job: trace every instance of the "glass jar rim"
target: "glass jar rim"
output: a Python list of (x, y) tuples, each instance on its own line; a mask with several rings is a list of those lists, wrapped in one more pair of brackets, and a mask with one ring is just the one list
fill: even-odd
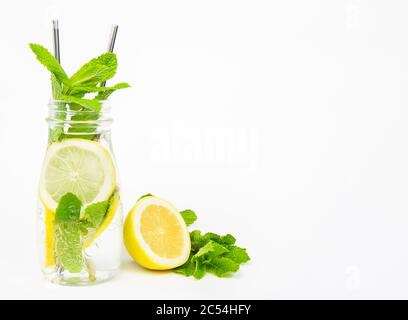
[[(111, 109), (110, 100), (97, 100), (100, 104), (98, 110), (82, 105), (71, 100), (55, 99), (50, 99), (48, 105), (48, 114), (46, 121), (51, 125), (67, 125), (65, 124), (74, 125), (107, 125), (113, 122), (113, 120), (110, 114)], [(75, 106), (70, 105), (75, 103)]]
[[(60, 104), (66, 104), (68, 105), (72, 103), (79, 104), (80, 106), (80, 103), (75, 102), (71, 100), (57, 99), (49, 99), (48, 104), (50, 107)], [(108, 99), (104, 100), (93, 100), (99, 102), (100, 106), (101, 106), (100, 110), (102, 111), (104, 109), (109, 109), (111, 105), (110, 104), (110, 100)], [(95, 112), (96, 110), (83, 106), (84, 108), (85, 109), (81, 111), (90, 111)]]
[[(97, 100), (99, 103), (99, 109), (94, 109), (92, 108), (70, 100), (66, 100), (60, 99), (61, 100), (54, 99), (50, 99), (48, 103), (48, 109), (50, 114), (58, 114), (75, 115), (84, 114), (82, 115), (91, 114), (97, 114), (101, 117), (104, 118), (110, 115), (111, 107), (110, 100)], [(75, 103), (75, 106), (70, 105)], [(80, 106), (80, 108), (77, 107)]]
[[(51, 99), (53, 98), (49, 99), (49, 103), (57, 103), (62, 102), (69, 103), (73, 103), (73, 101), (62, 99)], [(95, 100), (102, 103), (109, 103), (110, 101), (109, 99), (105, 99), (103, 100)]]

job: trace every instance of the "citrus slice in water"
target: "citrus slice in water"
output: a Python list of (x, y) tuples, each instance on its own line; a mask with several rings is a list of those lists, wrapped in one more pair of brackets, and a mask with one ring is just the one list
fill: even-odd
[(181, 215), (173, 205), (162, 199), (152, 196), (147, 196), (138, 200), (136, 204), (130, 211), (126, 219), (124, 227), (124, 243), (129, 253), (137, 263), (144, 267), (155, 270), (167, 270), (181, 265), (187, 261), (191, 248), (190, 239), (187, 227)]
[(58, 202), (62, 196), (69, 192), (75, 194), (81, 201), (83, 205), (95, 202), (103, 201), (107, 200), (114, 190), (116, 181), (115, 168), (111, 157), (109, 153), (100, 143), (82, 139), (66, 139), (61, 142), (54, 143), (49, 146), (47, 150), (41, 175), (39, 191), (41, 200), (47, 209), (55, 212)]

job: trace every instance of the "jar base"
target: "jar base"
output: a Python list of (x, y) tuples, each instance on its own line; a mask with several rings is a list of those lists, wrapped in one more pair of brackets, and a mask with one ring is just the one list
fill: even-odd
[(87, 272), (71, 273), (66, 271), (60, 272), (56, 269), (48, 269), (43, 272), (46, 279), (51, 283), (66, 286), (89, 286), (99, 284), (107, 281), (113, 278), (118, 272), (118, 270), (96, 271), (94, 275), (90, 276)]

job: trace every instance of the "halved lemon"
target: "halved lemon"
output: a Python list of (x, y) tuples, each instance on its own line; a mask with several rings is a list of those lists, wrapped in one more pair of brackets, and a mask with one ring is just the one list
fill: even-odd
[(151, 196), (147, 196), (138, 200), (136, 204), (130, 211), (125, 221), (124, 228), (124, 243), (129, 253), (137, 263), (146, 268), (156, 270), (165, 270), (174, 268), (181, 265), (186, 262), (189, 256), (191, 248), (190, 239), (186, 224), (177, 209), (167, 201), (157, 197)]
[(108, 199), (114, 190), (116, 181), (115, 168), (111, 157), (109, 153), (100, 143), (83, 139), (66, 139), (61, 142), (51, 144), (48, 148), (45, 158), (40, 181), (39, 191), (41, 200), (46, 208), (51, 211), (55, 211), (59, 200), (65, 194), (69, 192), (73, 193), (81, 200), (83, 205)]
[(112, 221), (115, 215), (118, 210), (120, 203), (120, 198), (119, 193), (116, 192), (112, 197), (108, 211), (102, 223), (93, 235), (86, 240), (83, 246), (84, 250), (85, 249), (91, 246), (96, 239), (108, 228)]

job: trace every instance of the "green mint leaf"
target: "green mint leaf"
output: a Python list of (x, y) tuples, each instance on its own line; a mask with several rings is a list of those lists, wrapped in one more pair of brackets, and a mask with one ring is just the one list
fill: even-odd
[(58, 80), (55, 75), (56, 74), (51, 74), (52, 95), (52, 96), (54, 100), (59, 100), (61, 96), (63, 91), (61, 83)]
[(121, 83), (119, 83), (111, 87), (107, 90), (103, 90), (99, 92), (97, 96), (94, 98), (97, 100), (106, 100), (113, 92), (117, 90), (127, 88), (131, 86), (127, 83), (123, 82)]
[[(108, 96), (112, 93), (117, 90), (126, 88), (130, 87), (130, 85), (126, 83), (122, 82), (110, 87), (92, 86), (77, 86), (73, 87), (70, 91), (70, 95), (72, 96), (81, 97), (85, 94), (98, 92), (100, 97), (101, 96)], [(97, 95), (96, 99), (101, 100), (106, 100), (104, 99), (100, 99)]]
[(86, 207), (84, 212), (83, 219), (87, 221), (91, 227), (96, 228), (98, 228), (103, 221), (105, 217), (107, 210), (109, 206), (109, 201), (104, 201), (93, 204), (92, 204)]
[(224, 257), (217, 257), (213, 259), (212, 260), (205, 263), (207, 271), (214, 274), (219, 277), (223, 277), (231, 273), (235, 272), (239, 270), (239, 264), (228, 258)]
[(72, 273), (77, 273), (81, 271), (83, 267), (82, 245), (81, 238), (81, 228), (79, 222), (65, 222), (56, 224), (55, 233), (55, 257), (57, 265), (62, 267)]
[(212, 240), (223, 245), (231, 245), (235, 243), (236, 239), (230, 234), (224, 235), (226, 236), (221, 236), (217, 234), (210, 232), (209, 232), (203, 235), (203, 241), (207, 242)]
[(210, 232), (209, 232), (203, 235), (203, 241), (207, 241), (207, 242), (211, 240), (219, 243), (225, 245), (231, 245), (235, 243), (236, 239), (230, 234), (224, 235), (226, 236), (221, 236), (217, 234)]
[(198, 252), (192, 257), (191, 261), (193, 262), (198, 261), (199, 263), (203, 263), (204, 262), (209, 261), (223, 254), (224, 253), (228, 252), (228, 249), (214, 241), (210, 240), (207, 244), (200, 248)]
[(74, 222), (79, 220), (80, 216), (80, 212), (82, 204), (80, 200), (73, 193), (67, 193), (63, 196), (62, 196), (58, 204), (55, 215), (55, 223)]
[(195, 230), (190, 233), (191, 244), (192, 248), (193, 251), (197, 251), (202, 247), (206, 245), (209, 241), (214, 241), (222, 245), (227, 246), (232, 245), (235, 243), (236, 239), (230, 234), (224, 235), (226, 236), (221, 236), (211, 232), (205, 233), (207, 234), (202, 235), (200, 231), (196, 230)]
[(72, 96), (62, 95), (61, 98), (61, 100), (63, 100), (69, 103), (74, 103), (79, 105), (87, 109), (94, 110), (92, 111), (98, 112), (100, 111), (101, 105), (99, 101), (95, 100), (85, 99)]
[(192, 256), (190, 254), (188, 261), (181, 266), (180, 266), (175, 269), (174, 270), (175, 273), (178, 273), (187, 276), (192, 276), (194, 273), (196, 267), (196, 263), (191, 261)]
[(246, 250), (246, 249), (233, 245), (228, 248), (229, 251), (223, 255), (223, 257), (228, 258), (235, 262), (239, 264), (247, 262), (251, 259), (250, 258)]
[(235, 244), (236, 240), (237, 239), (230, 234), (226, 234), (225, 236), (221, 236), (219, 242), (223, 244), (224, 245), (231, 245)]
[(132, 86), (126, 82), (122, 82), (118, 83), (110, 87), (107, 87), (108, 91), (111, 90), (118, 90), (128, 88)]
[(205, 275), (207, 271), (207, 269), (206, 264), (196, 262), (194, 272), (193, 274), (194, 278), (198, 280), (203, 278)]
[(197, 216), (194, 211), (193, 211), (189, 209), (181, 211), (180, 212), (187, 226), (191, 225), (192, 224), (197, 220)]
[(115, 53), (108, 52), (103, 54), (98, 57), (91, 60), (85, 64), (70, 78), (71, 86), (74, 87), (82, 85), (89, 86), (94, 86), (97, 84), (107, 80), (111, 78), (115, 75), (117, 67), (117, 59)]
[(44, 47), (38, 44), (30, 43), (29, 45), (31, 49), (36, 56), (40, 63), (44, 65), (55, 77), (60, 83), (63, 83), (68, 84), (68, 77), (67, 75), (59, 63), (53, 55)]
[(199, 230), (195, 230), (190, 233), (191, 248), (193, 252), (197, 252), (200, 248), (206, 244), (206, 243), (203, 238), (200, 231)]
[[(207, 271), (207, 264), (229, 250), (214, 241), (210, 241), (204, 246), (194, 255), (190, 258), (190, 263), (195, 264), (194, 270), (193, 274), (194, 278), (199, 279), (203, 278)], [(185, 273), (190, 272), (189, 268)], [(187, 267), (192, 268), (192, 265)]]
[(105, 91), (99, 92), (97, 96), (95, 98), (96, 100), (103, 101), (108, 99), (109, 97), (114, 91), (110, 91), (112, 90), (108, 91)]

